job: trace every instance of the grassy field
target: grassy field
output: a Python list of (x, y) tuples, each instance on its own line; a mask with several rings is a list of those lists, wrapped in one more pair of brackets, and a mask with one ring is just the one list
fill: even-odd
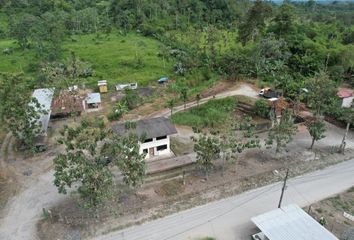
[(196, 107), (194, 107), (186, 111), (179, 112), (172, 115), (172, 120), (175, 124), (201, 128), (206, 127), (211, 127), (216, 128), (228, 122), (232, 115), (235, 109), (237, 103), (236, 98), (232, 97), (227, 97), (227, 98), (211, 100), (206, 103)]
[[(63, 44), (64, 53), (62, 60), (65, 62), (73, 50), (77, 57), (91, 65), (94, 71), (94, 76), (86, 79), (86, 83), (90, 86), (95, 86), (98, 79), (106, 79), (112, 87), (115, 83), (132, 82), (138, 82), (139, 85), (146, 85), (155, 81), (162, 76), (171, 76), (172, 63), (166, 62), (165, 67), (163, 60), (158, 57), (159, 48), (161, 44), (156, 40), (133, 33), (122, 35), (115, 32), (109, 35), (102, 35), (97, 41), (96, 35), (92, 34), (76, 36), (66, 40)], [(10, 72), (8, 73), (23, 72), (28, 74), (28, 66), (38, 61), (35, 56), (34, 50), (20, 50), (14, 40), (0, 40), (0, 50), (7, 48), (11, 48), (15, 51), (10, 55), (0, 54), (0, 72)]]

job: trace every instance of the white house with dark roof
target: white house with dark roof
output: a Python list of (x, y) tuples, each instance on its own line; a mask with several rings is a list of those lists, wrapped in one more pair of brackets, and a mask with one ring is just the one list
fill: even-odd
[(151, 159), (155, 157), (168, 157), (173, 155), (170, 146), (170, 136), (177, 133), (175, 126), (171, 123), (169, 119), (162, 117), (146, 119), (136, 121), (136, 128), (134, 129), (127, 130), (124, 123), (117, 124), (112, 127), (115, 132), (121, 135), (124, 135), (131, 131), (137, 135), (140, 138), (144, 137), (144, 142), (139, 142), (140, 146), (140, 153), (146, 153), (146, 159)]

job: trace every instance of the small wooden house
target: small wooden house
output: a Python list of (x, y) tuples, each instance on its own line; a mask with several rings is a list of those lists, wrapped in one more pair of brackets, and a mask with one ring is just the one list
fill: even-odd
[(98, 84), (99, 92), (102, 93), (107, 93), (108, 90), (107, 85), (107, 81), (105, 80), (101, 80), (97, 82), (99, 83)]

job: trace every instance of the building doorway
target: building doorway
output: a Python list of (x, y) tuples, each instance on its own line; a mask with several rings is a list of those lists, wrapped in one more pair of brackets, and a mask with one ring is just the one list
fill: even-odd
[(149, 156), (151, 157), (155, 155), (154, 152), (155, 154), (154, 146), (153, 148), (149, 148)]

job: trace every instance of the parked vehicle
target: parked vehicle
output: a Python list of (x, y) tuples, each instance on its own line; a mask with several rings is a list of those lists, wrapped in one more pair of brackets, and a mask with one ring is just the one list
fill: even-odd
[(269, 240), (262, 232), (258, 232), (260, 233), (254, 234), (252, 236), (252, 240)]
[(275, 91), (270, 88), (264, 88), (260, 90), (259, 95), (259, 96), (269, 99), (277, 98), (281, 95), (279, 93)]
[(118, 84), (116, 86), (116, 90), (118, 91), (122, 91), (126, 88), (132, 89), (133, 90), (137, 89), (138, 85), (136, 82), (132, 83)]

